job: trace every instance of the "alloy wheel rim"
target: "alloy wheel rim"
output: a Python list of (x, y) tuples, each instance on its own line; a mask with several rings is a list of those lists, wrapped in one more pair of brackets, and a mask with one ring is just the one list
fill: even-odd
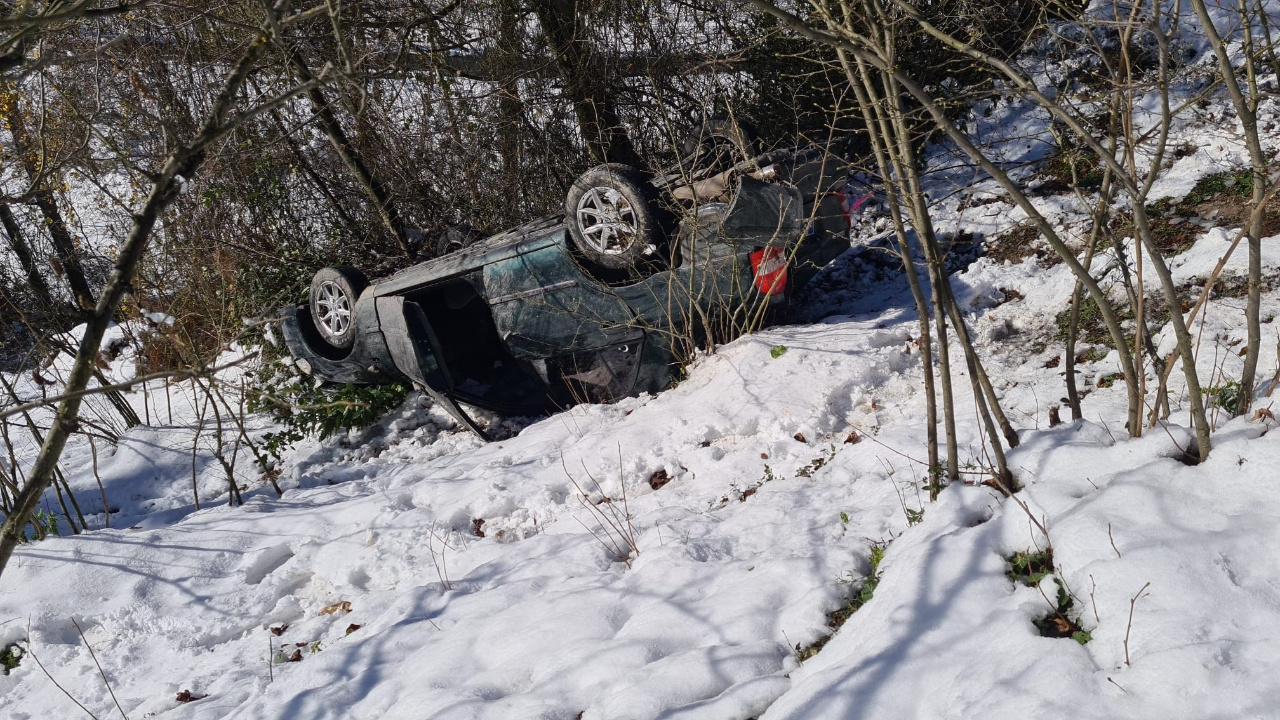
[(638, 219), (634, 208), (629, 200), (616, 189), (608, 187), (593, 187), (587, 191), (579, 201), (577, 208), (577, 219), (583, 238), (593, 250), (608, 255), (622, 254), (632, 247), (638, 235)]
[(350, 300), (346, 292), (333, 281), (325, 281), (320, 285), (317, 300), (317, 305), (320, 312), (319, 324), (332, 337), (341, 337), (349, 330), (351, 322), (351, 313)]

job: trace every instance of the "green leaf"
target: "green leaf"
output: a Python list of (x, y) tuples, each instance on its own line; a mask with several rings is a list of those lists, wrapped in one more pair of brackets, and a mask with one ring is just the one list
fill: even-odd
[(883, 545), (872, 545), (870, 551), (870, 560), (873, 575), (878, 573), (879, 567), (884, 557), (885, 549)]
[(776, 345), (771, 348), (770, 354), (772, 358), (776, 359), (784, 355), (787, 351), (787, 347), (784, 345)]
[(4, 670), (1, 674), (7, 675), (9, 671), (18, 668), (26, 651), (16, 643), (11, 643), (0, 650), (0, 669)]
[(867, 578), (862, 587), (859, 594), (859, 599), (862, 605), (870, 601), (873, 597), (874, 591), (878, 583), (876, 577)]

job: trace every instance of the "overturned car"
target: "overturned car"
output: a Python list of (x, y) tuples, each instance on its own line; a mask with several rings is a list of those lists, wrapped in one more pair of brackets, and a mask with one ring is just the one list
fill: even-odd
[[(794, 291), (849, 246), (844, 163), (823, 146), (767, 152), (733, 164), (725, 147), (697, 148), (684, 159), (701, 170), (647, 176), (627, 166), (602, 165), (585, 172), (567, 193), (565, 214), (538, 219), (371, 283), (357, 270), (345, 267), (323, 268), (313, 278), (309, 302), (282, 309), (282, 335), (299, 368), (327, 382), (364, 384), (410, 381), (427, 392), (465, 426), (485, 435), (459, 403), (515, 415), (540, 414), (583, 401), (600, 402), (667, 387), (691, 344), (726, 339), (778, 314)], [(712, 142), (744, 146), (739, 135), (711, 133)]]

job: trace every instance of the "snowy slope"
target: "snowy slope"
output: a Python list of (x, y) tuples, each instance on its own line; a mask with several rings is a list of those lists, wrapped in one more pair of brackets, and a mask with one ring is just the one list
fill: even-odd
[[(912, 313), (902, 283), (867, 253), (833, 268), (832, 284), (862, 277), (861, 290), (823, 295), (845, 311), (816, 324), (773, 329), (726, 346), (697, 364), (686, 381), (662, 395), (570, 410), (487, 446), (460, 432), (416, 395), (369, 437), (340, 438), (300, 448), (282, 480), (286, 496), (256, 489), (244, 508), (190, 506), (190, 430), (136, 429), (99, 468), (113, 496), (135, 487), (140, 496), (112, 528), (22, 548), (0, 586), (0, 641), (25, 638), (56, 680), (101, 717), (115, 710), (71, 619), (78, 620), (129, 717), (546, 718), (766, 717), (1053, 716), (1065, 709), (1090, 717), (1187, 717), (1264, 715), (1278, 695), (1275, 654), (1267, 650), (1280, 604), (1280, 570), (1270, 555), (1280, 518), (1265, 472), (1280, 451), (1269, 422), (1236, 421), (1222, 429), (1212, 462), (1192, 469), (1171, 458), (1182, 427), (1124, 441), (1120, 388), (1098, 388), (1085, 400), (1089, 421), (1046, 429), (1047, 409), (1061, 392), (1061, 378), (1032, 349), (1070, 290), (1062, 269), (977, 261), (956, 279), (979, 299), (1012, 289), (1025, 296), (974, 315), (977, 328), (1007, 322), (1016, 334), (984, 348), (1025, 444), (1011, 455), (1033, 513), (1048, 525), (1062, 578), (1074, 594), (1090, 644), (1040, 637), (1030, 622), (1049, 608), (1040, 592), (1006, 579), (1004, 556), (1046, 544), (1022, 510), (982, 486), (950, 488), (933, 504), (919, 491), (924, 436)], [(7, 718), (70, 718), (79, 710), (29, 661), (0, 682)], [(793, 651), (825, 634), (826, 617), (850, 590), (837, 580), (867, 574), (869, 544), (890, 541), (875, 597), (814, 657), (801, 665)], [(638, 553), (621, 563), (574, 482), (599, 502), (595, 483), (631, 516)], [(962, 415), (963, 459), (982, 466), (973, 417)], [(83, 447), (66, 464), (79, 489), (93, 482)], [(1150, 582), (1134, 613), (1128, 666), (1123, 654), (1129, 599)], [(301, 659), (268, 669), (269, 647)], [(174, 700), (182, 689), (209, 696), (186, 705)], [(655, 491), (648, 481), (660, 469), (672, 480)], [(796, 474), (819, 458), (831, 458), (806, 478)], [(907, 511), (922, 510), (923, 523), (909, 528)], [(204, 487), (216, 488), (220, 469), (211, 467)]]

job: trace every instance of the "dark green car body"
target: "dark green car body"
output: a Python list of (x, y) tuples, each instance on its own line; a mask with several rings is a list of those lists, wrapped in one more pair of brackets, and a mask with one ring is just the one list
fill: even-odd
[(766, 248), (786, 259), (786, 289), (798, 287), (849, 246), (847, 219), (842, 215), (837, 166), (825, 152), (811, 150), (766, 156), (771, 182), (743, 176), (728, 202), (710, 202), (688, 208), (670, 237), (663, 267), (639, 279), (610, 277), (583, 260), (570, 241), (562, 215), (534, 221), (377, 281), (362, 291), (351, 312), (356, 335), (353, 347), (341, 351), (326, 343), (314, 327), (307, 304), (283, 308), (283, 338), (301, 368), (328, 382), (363, 384), (409, 381), (429, 392), (461, 421), (479, 432), (458, 402), (513, 415), (540, 414), (580, 402), (602, 402), (668, 387), (692, 343), (704, 342), (714, 325), (716, 340), (759, 325), (754, 320), (774, 315), (789, 295), (776, 285), (762, 286), (751, 259)]

